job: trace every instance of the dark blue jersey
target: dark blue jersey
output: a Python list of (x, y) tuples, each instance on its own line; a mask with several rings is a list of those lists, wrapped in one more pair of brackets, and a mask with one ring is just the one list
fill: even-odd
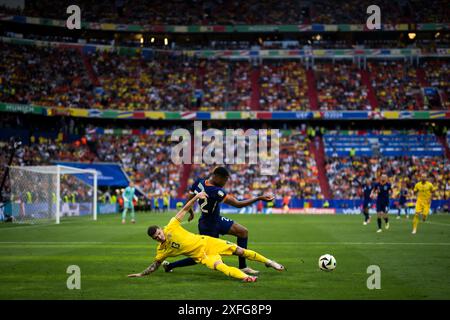
[(201, 212), (200, 220), (211, 222), (217, 221), (220, 217), (220, 203), (226, 198), (226, 193), (224, 189), (220, 187), (207, 183), (205, 179), (197, 179), (191, 187), (190, 191), (193, 195), (203, 191), (209, 196), (205, 199), (199, 199), (199, 204)]
[(408, 195), (408, 190), (406, 189), (401, 189), (400, 191), (399, 198), (403, 200), (404, 199), (405, 201)]
[(364, 201), (366, 202), (370, 202), (371, 198), (370, 197), (373, 189), (373, 185), (371, 184), (369, 185), (364, 185), (363, 187), (363, 191)]
[(391, 189), (392, 191), (391, 184), (389, 183), (382, 184), (380, 183), (376, 183), (374, 186), (374, 190), (378, 192), (377, 201), (378, 202), (388, 203), (389, 201), (389, 193)]

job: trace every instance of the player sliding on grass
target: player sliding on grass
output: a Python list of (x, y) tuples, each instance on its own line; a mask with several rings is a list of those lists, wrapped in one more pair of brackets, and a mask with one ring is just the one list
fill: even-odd
[(157, 253), (154, 262), (146, 269), (140, 273), (127, 275), (130, 277), (140, 277), (148, 275), (158, 269), (158, 268), (167, 257), (173, 257), (183, 255), (190, 257), (196, 263), (200, 263), (213, 270), (218, 270), (231, 277), (243, 280), (245, 282), (255, 282), (257, 277), (247, 275), (242, 271), (234, 267), (230, 267), (223, 263), (221, 256), (226, 256), (235, 255), (263, 263), (268, 267), (271, 267), (278, 271), (282, 271), (286, 269), (274, 261), (268, 259), (254, 251), (242, 248), (230, 242), (223, 240), (203, 235), (194, 234), (186, 230), (181, 226), (181, 222), (185, 215), (192, 207), (194, 203), (198, 199), (206, 200), (208, 195), (204, 192), (199, 192), (192, 198), (187, 203), (170, 221), (168, 225), (163, 229), (157, 226), (150, 226), (148, 229), (148, 235), (153, 239), (160, 243), (157, 249)]
[[(199, 179), (195, 181), (190, 190), (189, 200), (193, 198), (195, 194), (203, 191), (208, 195), (208, 199), (202, 199), (199, 203), (201, 212), (201, 216), (198, 222), (199, 235), (207, 235), (218, 239), (220, 235), (230, 234), (237, 237), (237, 245), (242, 248), (247, 248), (248, 238), (248, 230), (243, 226), (231, 220), (220, 215), (220, 203), (224, 203), (239, 208), (246, 207), (260, 200), (267, 202), (274, 199), (273, 195), (265, 195), (254, 198), (241, 201), (232, 196), (227, 194), (223, 188), (227, 182), (230, 175), (227, 169), (219, 166), (214, 169), (212, 175), (207, 179)], [(170, 272), (173, 268), (188, 266), (196, 264), (194, 260), (189, 258), (171, 263), (165, 262), (163, 266), (166, 272)], [(244, 256), (239, 256), (239, 269), (250, 275), (257, 275), (259, 272), (248, 267)], [(188, 222), (194, 218), (194, 213), (191, 208)]]

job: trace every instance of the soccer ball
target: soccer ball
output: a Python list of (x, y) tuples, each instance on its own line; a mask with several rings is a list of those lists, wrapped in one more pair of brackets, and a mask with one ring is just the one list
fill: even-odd
[(324, 271), (331, 271), (335, 269), (336, 267), (336, 260), (333, 255), (327, 254), (323, 254), (325, 255), (320, 256), (318, 263), (320, 269)]

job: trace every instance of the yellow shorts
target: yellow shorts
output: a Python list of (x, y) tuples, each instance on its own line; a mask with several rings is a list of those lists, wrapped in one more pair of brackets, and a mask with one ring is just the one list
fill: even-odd
[(422, 201), (417, 201), (415, 208), (415, 213), (420, 214), (427, 216), (429, 214), (430, 210), (431, 203)]
[(237, 245), (228, 241), (207, 236), (205, 236), (206, 243), (204, 249), (203, 256), (199, 262), (203, 264), (209, 268), (214, 269), (214, 264), (219, 261), (221, 262), (222, 260), (221, 256), (230, 256), (236, 251)]

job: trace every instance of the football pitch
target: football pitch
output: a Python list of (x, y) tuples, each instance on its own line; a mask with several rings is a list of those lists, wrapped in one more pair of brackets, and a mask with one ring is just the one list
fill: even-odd
[[(390, 218), (390, 229), (376, 234), (376, 218), (367, 226), (362, 226), (362, 216), (353, 215), (224, 215), (249, 228), (249, 247), (286, 266), (288, 272), (277, 272), (255, 262), (249, 262), (249, 266), (262, 272), (257, 283), (243, 283), (200, 265), (176, 269), (171, 273), (165, 273), (162, 268), (149, 276), (142, 278), (127, 278), (127, 274), (143, 271), (153, 260), (157, 243), (149, 238), (146, 233), (147, 227), (152, 224), (164, 226), (174, 214), (137, 213), (137, 224), (121, 225), (119, 215), (100, 215), (98, 221), (91, 221), (89, 217), (66, 218), (60, 224), (36, 225), (0, 224), (0, 299), (234, 299), (450, 299), (450, 215), (433, 215), (426, 224), (420, 223), (417, 235), (411, 235), (411, 220)], [(78, 265), (81, 271), (81, 290), (68, 290), (66, 283), (69, 275), (66, 271), (69, 265)], [(381, 273), (381, 289), (367, 289), (367, 280), (371, 275), (367, 273), (367, 268), (372, 265), (379, 266)], [(334, 255), (337, 261), (337, 268), (332, 272), (321, 271), (318, 267), (318, 257), (326, 253)], [(197, 221), (183, 222), (184, 228), (197, 233)], [(227, 257), (223, 260), (229, 265), (237, 266), (237, 257)], [(226, 235), (225, 239), (235, 242), (236, 238)], [(174, 261), (180, 258), (169, 258)]]

